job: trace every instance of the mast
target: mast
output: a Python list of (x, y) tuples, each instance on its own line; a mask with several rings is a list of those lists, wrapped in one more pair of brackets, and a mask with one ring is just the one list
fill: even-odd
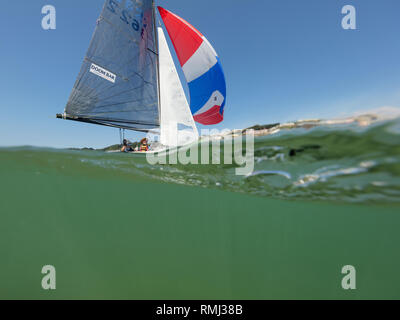
[(156, 56), (156, 64), (157, 82), (158, 102), (159, 120), (160, 126), (161, 124), (161, 108), (160, 89), (160, 75), (159, 68), (160, 70), (159, 63), (160, 56), (159, 53), (159, 45), (158, 32), (156, 22), (156, 11), (155, 4), (154, 0), (152, 1), (153, 11), (153, 29), (155, 42)]

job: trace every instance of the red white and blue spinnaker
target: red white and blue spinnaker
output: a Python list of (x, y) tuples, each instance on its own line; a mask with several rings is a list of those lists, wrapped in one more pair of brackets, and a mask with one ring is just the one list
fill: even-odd
[(218, 56), (214, 49), (205, 37), (189, 23), (183, 19), (162, 7), (158, 7), (161, 16), (176, 52), (181, 66), (188, 84), (190, 96), (190, 107), (194, 120), (199, 123), (205, 125), (210, 125), (217, 124), (223, 121), (224, 109), (226, 98), (226, 85), (224, 73)]

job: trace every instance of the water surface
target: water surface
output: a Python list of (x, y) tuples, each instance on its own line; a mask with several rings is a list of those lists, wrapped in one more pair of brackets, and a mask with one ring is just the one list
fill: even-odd
[[(25, 147), (0, 149), (0, 298), (45, 299), (49, 298), (110, 299), (293, 299), (330, 298), (350, 299), (373, 298), (400, 298), (399, 210), (400, 190), (400, 146), (398, 122), (388, 122), (364, 128), (349, 126), (295, 130), (257, 139), (255, 145), (256, 164), (254, 174), (249, 177), (234, 176), (234, 166), (150, 166), (143, 156), (86, 151), (57, 150)], [(47, 264), (55, 265), (57, 272), (57, 289), (49, 293), (41, 289), (41, 268)], [(341, 267), (351, 264), (357, 268), (357, 291), (344, 291), (341, 287)]]

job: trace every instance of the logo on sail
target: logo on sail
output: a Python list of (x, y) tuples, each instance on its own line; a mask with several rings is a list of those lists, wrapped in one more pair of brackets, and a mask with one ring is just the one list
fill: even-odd
[(109, 82), (115, 83), (116, 79), (116, 75), (97, 65), (92, 63), (90, 68), (90, 72), (99, 76), (106, 80), (111, 81)]

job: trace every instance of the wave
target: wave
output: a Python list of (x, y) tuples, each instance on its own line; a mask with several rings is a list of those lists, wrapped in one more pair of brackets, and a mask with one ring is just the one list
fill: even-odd
[(36, 172), (63, 175), (83, 174), (98, 177), (109, 175), (114, 178), (129, 179), (141, 179), (156, 183), (160, 182), (181, 184), (244, 193), (258, 196), (291, 200), (323, 200), (345, 202), (363, 202), (396, 203), (400, 202), (400, 120), (394, 120), (363, 127), (354, 124), (282, 131), (273, 135), (256, 138), (254, 147), (255, 163), (253, 172), (247, 176), (235, 176), (236, 165), (150, 165), (143, 155), (121, 154), (114, 154), (96, 151), (83, 151), (29, 148), (25, 147), (0, 149), (0, 165), (7, 165), (7, 160), (24, 161), (27, 167)]

